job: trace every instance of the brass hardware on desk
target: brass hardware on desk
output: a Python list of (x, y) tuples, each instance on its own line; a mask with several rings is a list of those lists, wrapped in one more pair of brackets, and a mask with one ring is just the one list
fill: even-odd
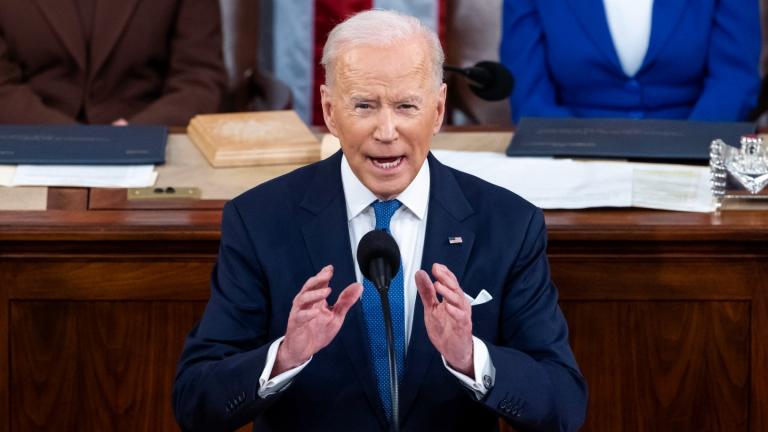
[(166, 187), (129, 188), (127, 191), (127, 200), (133, 200), (162, 199), (201, 199), (201, 190), (197, 187), (173, 187), (170, 186)]

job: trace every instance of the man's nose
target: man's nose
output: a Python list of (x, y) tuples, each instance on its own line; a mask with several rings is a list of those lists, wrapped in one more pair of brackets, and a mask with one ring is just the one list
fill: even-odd
[(379, 111), (377, 119), (376, 129), (374, 132), (374, 138), (379, 141), (384, 142), (390, 142), (395, 141), (398, 137), (396, 116), (391, 108), (384, 108)]

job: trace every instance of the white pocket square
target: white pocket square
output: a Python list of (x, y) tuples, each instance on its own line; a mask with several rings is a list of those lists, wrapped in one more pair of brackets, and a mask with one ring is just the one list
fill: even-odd
[(475, 298), (471, 297), (469, 294), (464, 293), (471, 306), (475, 306), (478, 305), (483, 304), (489, 301), (493, 298), (485, 289), (482, 289)]

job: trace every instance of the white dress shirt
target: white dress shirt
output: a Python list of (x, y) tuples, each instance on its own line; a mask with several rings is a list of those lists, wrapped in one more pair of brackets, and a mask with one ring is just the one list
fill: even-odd
[(653, 0), (603, 0), (609, 29), (622, 67), (627, 76), (632, 77), (639, 71), (648, 49), (652, 25), (652, 18)]
[[(419, 172), (412, 182), (397, 198), (402, 204), (390, 220), (390, 231), (397, 242), (401, 253), (403, 267), (405, 336), (406, 347), (409, 343), (413, 321), (413, 313), (418, 293), (415, 282), (415, 274), (421, 267), (428, 209), (430, 182), (429, 165), (426, 159)], [(375, 213), (371, 204), (377, 200), (376, 196), (362, 184), (352, 171), (346, 157), (342, 157), (341, 174), (347, 209), (351, 251), (356, 251), (360, 239), (368, 232), (375, 228)], [(483, 377), (488, 376), (491, 382), (495, 382), (495, 371), (485, 344), (473, 336), (474, 379), (452, 369), (443, 358), (443, 363), (448, 370), (480, 400), (488, 390), (483, 383)], [(312, 359), (269, 380), (276, 358), (278, 346), (283, 338), (279, 338), (270, 346), (265, 367), (260, 377), (259, 397), (266, 397), (287, 387), (291, 381)], [(357, 261), (356, 254), (353, 252), (357, 281), (363, 280)]]

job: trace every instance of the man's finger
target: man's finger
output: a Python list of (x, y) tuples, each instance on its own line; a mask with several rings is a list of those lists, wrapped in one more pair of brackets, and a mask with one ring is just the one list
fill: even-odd
[(307, 309), (312, 307), (319, 301), (326, 299), (331, 292), (331, 288), (328, 287), (314, 290), (300, 292), (294, 299), (294, 307), (298, 309)]
[(304, 310), (295, 311), (293, 317), (294, 317), (294, 321), (296, 325), (301, 325), (311, 320), (320, 316), (322, 312), (316, 309), (302, 309)]
[(462, 292), (458, 292), (448, 287), (440, 281), (434, 283), (436, 291), (443, 297), (443, 300), (455, 306), (460, 308), (464, 308), (468, 302), (466, 298)]
[(447, 314), (453, 319), (459, 323), (465, 324), (469, 321), (471, 321), (471, 312), (469, 313), (464, 309), (462, 309), (452, 304), (448, 303), (444, 303)]
[(322, 269), (315, 275), (309, 278), (305, 283), (299, 293), (319, 288), (326, 287), (330, 281), (333, 275), (333, 265), (328, 265)]
[(333, 307), (334, 314), (344, 317), (348, 311), (361, 296), (363, 289), (362, 284), (356, 282), (351, 284), (343, 290)]
[(444, 284), (451, 289), (455, 291), (462, 291), (458, 280), (454, 274), (449, 270), (447, 266), (438, 263), (434, 263), (432, 271), (433, 275), (436, 279)]
[(415, 275), (415, 280), (418, 292), (424, 306), (426, 310), (432, 308), (439, 303), (436, 296), (435, 288), (428, 274), (422, 270), (418, 270)]

